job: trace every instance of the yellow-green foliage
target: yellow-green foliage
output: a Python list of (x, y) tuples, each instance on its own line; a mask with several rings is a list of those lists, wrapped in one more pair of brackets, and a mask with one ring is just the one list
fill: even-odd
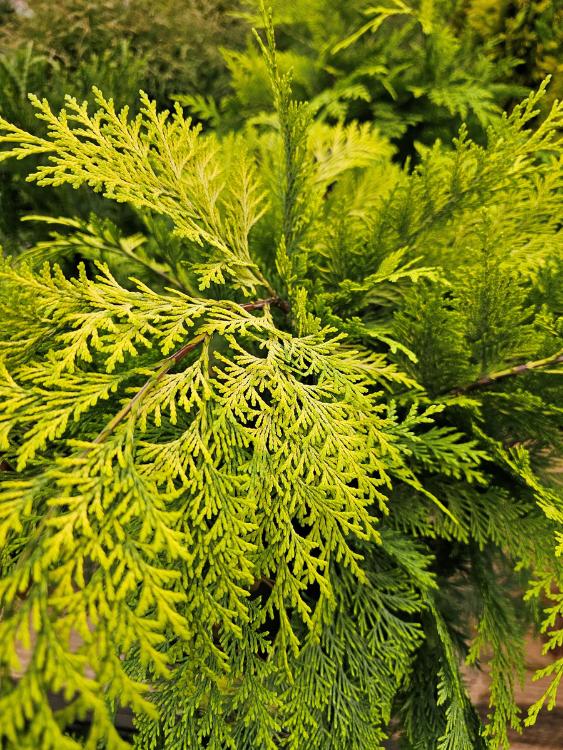
[[(561, 610), (563, 499), (549, 472), (550, 462), (560, 453), (563, 257), (560, 230), (562, 104), (556, 102), (540, 122), (535, 121), (547, 84), (488, 128), (484, 146), (474, 142), (463, 127), (454, 144), (422, 148), (414, 170), (393, 163), (394, 146), (371, 124), (314, 122), (315, 109), (295, 99), (277, 56), (269, 17), (261, 49), (275, 110), (228, 137), (206, 131), (186, 118), (179, 106), (167, 113), (142, 94), (137, 116), (96, 92), (97, 112), (70, 97), (57, 115), (46, 100), (32, 99), (43, 133), (0, 118), (0, 160), (31, 159), (29, 179), (48, 191), (84, 187), (134, 211), (139, 223), (131, 233), (98, 216), (53, 218), (50, 238), (0, 265), (0, 737), (9, 750), (118, 750), (129, 746), (114, 728), (115, 708), (126, 705), (135, 713), (136, 748), (167, 750), (363, 750), (381, 747), (395, 727), (409, 750), (506, 750), (509, 730), (523, 724), (514, 692), (524, 661), (524, 633), (534, 625), (548, 630), (551, 648), (561, 643), (554, 616)], [(459, 665), (477, 663), (491, 653), (491, 714), (483, 724), (466, 693)], [(555, 661), (547, 700), (553, 699), (563, 672), (563, 660)], [(90, 717), (85, 737), (72, 736), (73, 724)], [(549, 590), (554, 607), (542, 613), (540, 599)], [(48, 697), (61, 692), (65, 705), (55, 710)], [(29, 663), (20, 662), (20, 645), (29, 652)]]
[(499, 60), (506, 55), (519, 59), (516, 75), (527, 85), (536, 85), (547, 75), (553, 76), (549, 99), (560, 98), (563, 93), (563, 9), (559, 3), (549, 0), (504, 2), (495, 2), (491, 0), (471, 0), (467, 10), (467, 22), (477, 33), (479, 38), (491, 44), (491, 53)]
[[(91, 88), (95, 84), (122, 106), (136, 107), (140, 88), (162, 104), (167, 104), (170, 93), (203, 91), (220, 96), (227, 90), (227, 69), (220, 51), (221, 44), (239, 45), (243, 35), (243, 24), (232, 16), (237, 3), (224, 4), (215, 0), (167, 0), (163, 2), (144, 0), (63, 0), (59, 3), (48, 0), (24, 0), (14, 4), (19, 12), (13, 12), (12, 2), (0, 7), (0, 114), (25, 128), (40, 132), (41, 127), (27, 98), (28, 93), (49, 97), (52, 108), (58, 111), (68, 93), (93, 103)], [(25, 177), (14, 163), (3, 167), (0, 177), (0, 241), (13, 252), (36, 237), (33, 226), (21, 227), (19, 220), (27, 212), (79, 214), (86, 219), (90, 210), (107, 216), (107, 209), (85, 192), (61, 191), (54, 197), (25, 184)], [(133, 224), (130, 212), (113, 209), (110, 214), (121, 226)]]
[[(273, 3), (279, 25), (280, 65), (283, 71), (292, 71), (295, 97), (309, 100), (318, 117), (334, 122), (351, 118), (374, 121), (383, 132), (408, 150), (416, 139), (430, 144), (437, 137), (450, 139), (464, 120), (473, 136), (481, 138), (487, 125), (499, 118), (504, 104), (512, 97), (521, 97), (527, 90), (514, 82), (513, 69), (518, 61), (507, 47), (503, 56), (495, 55), (495, 42), (491, 35), (479, 39), (467, 17), (469, 12), (459, 0), (389, 0), (375, 4), (366, 0), (343, 3), (336, 0), (297, 0), (291, 3), (281, 1)], [(268, 107), (268, 78), (266, 65), (250, 42), (245, 50), (227, 50), (226, 57), (232, 76), (233, 94), (212, 107), (208, 97), (186, 95), (180, 99), (205, 119), (218, 119), (218, 114), (227, 123), (240, 123), (241, 110), (251, 116)], [(247, 16), (253, 23), (260, 25), (259, 3), (249, 0), (243, 5), (248, 9)]]

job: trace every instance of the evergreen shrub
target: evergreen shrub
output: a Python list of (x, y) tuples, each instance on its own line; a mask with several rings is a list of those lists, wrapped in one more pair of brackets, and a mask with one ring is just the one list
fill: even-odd
[[(31, 98), (43, 132), (0, 118), (0, 158), (32, 164), (28, 179), (48, 192), (84, 187), (131, 211), (140, 226), (132, 233), (105, 217), (47, 216), (52, 235), (0, 266), (0, 744), (13, 750), (120, 750), (129, 746), (113, 725), (117, 706), (133, 711), (138, 749), (355, 750), (379, 749), (394, 732), (408, 750), (508, 749), (508, 731), (534, 722), (542, 706), (552, 707), (563, 672), (563, 658), (554, 658), (542, 675), (551, 677), (546, 694), (523, 717), (514, 695), (524, 667), (524, 637), (531, 628), (544, 631), (547, 650), (561, 647), (563, 499), (554, 466), (561, 457), (563, 256), (560, 234), (563, 105), (557, 101), (538, 119), (547, 83), (487, 126), (484, 143), (476, 143), (463, 125), (452, 144), (419, 145), (417, 166), (399, 166), (395, 145), (370, 122), (330, 123), (314, 118), (315, 108), (294, 100), (289, 77), (280, 70), (270, 18), (265, 17), (260, 47), (273, 95), (274, 113), (248, 122), (241, 132), (217, 134), (187, 119), (179, 103), (170, 113), (142, 94), (136, 115), (95, 91), (96, 109), (69, 96), (60, 114), (45, 99)], [(489, 714), (483, 722), (468, 697), (460, 665), (476, 668), (488, 661), (492, 689)], [(89, 719), (85, 738), (71, 733), (76, 721)]]
[[(87, 99), (95, 106), (91, 86), (96, 85), (116, 101), (135, 110), (140, 89), (144, 90), (162, 106), (168, 105), (170, 93), (192, 94), (203, 91), (218, 97), (225, 95), (228, 88), (227, 67), (221, 53), (222, 46), (228, 43), (233, 49), (241, 45), (244, 37), (244, 24), (234, 16), (237, 2), (224, 3), (219, 0), (58, 0), (5, 0), (0, 6), (0, 116), (40, 135), (43, 130), (28, 99), (28, 92), (47, 98), (56, 110), (63, 106), (65, 94), (71, 94), (81, 101)], [(13, 252), (41, 237), (41, 228), (29, 223), (21, 225), (20, 219), (27, 214), (76, 215), (86, 219), (91, 212), (110, 217), (125, 229), (134, 229), (138, 226), (130, 212), (108, 207), (86, 191), (61, 190), (50, 194), (25, 181), (26, 173), (18, 163), (4, 164), (0, 176), (0, 242)]]
[[(279, 50), (279, 64), (283, 72), (291, 70), (295, 98), (309, 101), (318, 118), (331, 122), (354, 120), (372, 121), (406, 153), (412, 153), (416, 141), (431, 145), (438, 137), (450, 143), (462, 122), (468, 127), (471, 137), (484, 144), (484, 129), (501, 117), (503, 109), (516, 103), (549, 74), (553, 77), (547, 101), (561, 95), (561, 52), (563, 48), (563, 14), (556, 4), (545, 0), (511, 2), (492, 0), (386, 0), (376, 3), (366, 0), (293, 0), (274, 0)], [(231, 91), (225, 96), (187, 92), (179, 99), (207, 122), (240, 126), (241, 117), (258, 116), (269, 108), (269, 89), (266, 65), (250, 39), (246, 49), (227, 49), (224, 53), (232, 75)], [(262, 24), (258, 0), (246, 0), (242, 6), (249, 26)]]

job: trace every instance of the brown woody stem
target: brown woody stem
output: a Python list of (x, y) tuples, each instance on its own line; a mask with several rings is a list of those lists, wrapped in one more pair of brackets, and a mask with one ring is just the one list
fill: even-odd
[[(202, 343), (207, 338), (207, 334), (201, 334), (190, 341), (164, 360), (158, 370), (149, 378), (135, 395), (124, 406), (92, 441), (93, 444), (99, 444), (103, 442), (143, 399), (148, 392), (179, 362)], [(278, 307), (285, 312), (289, 311), (289, 304), (276, 296), (265, 299), (239, 305), (241, 308), (247, 311), (259, 310), (269, 305)]]
[(455, 395), (464, 394), (482, 388), (484, 388), (506, 378), (527, 373), (557, 364), (563, 363), (563, 351), (560, 351), (552, 356), (518, 365), (496, 372), (492, 373), (464, 386), (454, 389), (451, 393)]
[[(149, 378), (135, 395), (112, 419), (93, 440), (91, 444), (100, 444), (109, 436), (153, 387), (178, 363), (206, 339), (207, 334), (200, 334), (164, 360), (157, 371)], [(243, 310), (250, 311), (262, 309), (268, 305), (277, 307), (286, 313), (290, 310), (287, 302), (276, 296), (240, 305)], [(47, 523), (54, 515), (56, 511), (56, 506), (51, 506), (47, 511), (36, 529), (33, 538), (34, 542), (39, 539)], [(25, 548), (19, 558), (17, 564), (21, 566), (39, 546), (28, 541)], [(5, 459), (0, 459), (0, 471), (9, 471), (13, 469)], [(88, 455), (89, 447), (79, 455), (83, 456)]]

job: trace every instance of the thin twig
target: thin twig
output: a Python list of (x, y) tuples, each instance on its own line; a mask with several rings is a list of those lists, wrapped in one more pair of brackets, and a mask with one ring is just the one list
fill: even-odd
[(108, 248), (108, 250), (124, 256), (134, 261), (162, 279), (168, 285), (171, 287), (187, 293), (190, 291), (183, 284), (179, 282), (167, 273), (156, 267), (149, 262), (142, 259), (133, 253), (128, 251), (123, 248)]
[(552, 356), (518, 365), (484, 376), (473, 382), (461, 387), (451, 390), (452, 395), (461, 395), (494, 384), (499, 381), (513, 376), (525, 374), (557, 364), (563, 363), (563, 352), (561, 350)]
[[(157, 371), (149, 378), (135, 395), (124, 406), (101, 431), (91, 443), (98, 444), (102, 443), (143, 399), (148, 392), (161, 381), (164, 376), (178, 363), (202, 343), (207, 338), (207, 334), (200, 334), (187, 343), (163, 361)], [(241, 308), (247, 311), (259, 310), (269, 305), (278, 307), (285, 312), (289, 311), (289, 304), (278, 297), (271, 297), (266, 299), (240, 305)]]
[[(135, 395), (112, 419), (92, 441), (92, 445), (102, 443), (118, 426), (144, 397), (164, 376), (172, 367), (183, 359), (207, 338), (207, 334), (200, 334), (164, 360), (158, 370), (145, 383)], [(56, 506), (52, 505), (47, 510), (36, 527), (33, 538), (27, 542), (25, 547), (18, 559), (16, 564), (19, 568), (27, 561), (34, 551), (41, 549), (38, 542), (41, 538), (46, 525), (56, 512)], [(243, 310), (250, 311), (262, 309), (268, 305), (277, 307), (286, 313), (290, 310), (288, 303), (277, 296), (239, 305)], [(4, 459), (0, 459), (0, 471), (10, 471), (13, 467)], [(89, 447), (79, 455), (83, 457), (89, 453)]]

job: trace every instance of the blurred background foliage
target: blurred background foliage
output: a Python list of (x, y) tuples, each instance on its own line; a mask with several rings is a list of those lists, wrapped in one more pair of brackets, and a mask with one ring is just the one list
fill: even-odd
[[(486, 128), (549, 73), (553, 77), (548, 100), (562, 95), (563, 5), (546, 0), (389, 0), (379, 3), (368, 0), (272, 0), (282, 69), (291, 71), (295, 97), (312, 101), (318, 120), (329, 122), (370, 121), (395, 147), (395, 162), (418, 161), (420, 148), (439, 139), (449, 144), (464, 120), (473, 139), (484, 143)], [(29, 91), (48, 98), (55, 109), (63, 105), (65, 94), (90, 100), (92, 84), (134, 111), (141, 88), (163, 107), (179, 101), (193, 117), (223, 133), (266, 120), (270, 109), (270, 94), (264, 62), (254, 42), (251, 27), (261, 28), (259, 0), (161, 0), (57, 0), (0, 0), (0, 114), (34, 132), (41, 128), (27, 99)], [(43, 191), (27, 183), (20, 165), (9, 162), (0, 173), (0, 241), (10, 252), (45, 236), (43, 227), (19, 221), (27, 213), (88, 217), (92, 212), (115, 221), (129, 232), (139, 230), (139, 220), (125, 207), (110, 207), (84, 190)]]
[[(134, 111), (137, 105), (139, 90), (144, 90), (163, 107), (170, 103), (170, 95), (177, 91), (223, 97), (229, 89), (228, 68), (221, 51), (224, 45), (241, 45), (248, 32), (246, 25), (231, 15), (238, 3), (210, 0), (96, 0), (0, 0), (0, 114), (34, 133), (41, 129), (41, 124), (35, 117), (27, 96), (30, 92), (49, 99), (55, 110), (63, 106), (65, 94), (92, 101), (92, 86), (96, 85), (119, 106), (127, 105)], [(21, 225), (19, 220), (26, 212), (86, 216), (92, 212), (113, 218), (129, 226), (133, 220), (125, 207), (110, 208), (87, 191), (59, 190), (52, 194), (25, 183), (25, 171), (17, 163), (2, 168), (0, 188), (0, 243), (13, 252), (19, 244), (31, 242), (38, 234), (32, 224)]]
[[(490, 531), (470, 530), (476, 542), (469, 546), (458, 529), (413, 513), (411, 487), (394, 491), (391, 524), (430, 540), (445, 600), (457, 603), (446, 619), (461, 631), (467, 626), (471, 604), (451, 593), (466, 576), (475, 576), (475, 596), (487, 588), (472, 560), (491, 539), (499, 546), (522, 515), (539, 514), (528, 487), (513, 482), (518, 445), (533, 445), (533, 470), (549, 469), (554, 448), (561, 452), (558, 397), (547, 374), (509, 382), (505, 389), (484, 394), (481, 404), (455, 391), (455, 386), (512, 363), (550, 356), (561, 341), (563, 267), (555, 243), (557, 177), (549, 174), (500, 190), (497, 182), (513, 152), (503, 146), (502, 115), (549, 74), (553, 78), (541, 106), (546, 112), (554, 98), (563, 96), (563, 3), (544, 0), (272, 0), (281, 72), (291, 72), (294, 96), (311, 102), (316, 121), (302, 150), (313, 153), (317, 167), (324, 160), (328, 176), (305, 208), (301, 238), (315, 273), (288, 266), (287, 273), (302, 282), (315, 315), (377, 349), (391, 348), (391, 357), (448, 410), (437, 430), (456, 429), (484, 442), (498, 441), (515, 452), (487, 465), (486, 488), (469, 495), (466, 478), (445, 466), (428, 469), (430, 490), (439, 485), (457, 516), (473, 524), (473, 516), (490, 520)], [(27, 96), (29, 92), (48, 98), (54, 110), (62, 107), (66, 94), (91, 101), (93, 84), (135, 113), (141, 88), (163, 108), (177, 103), (224, 139), (241, 130), (247, 147), (258, 154), (262, 179), (271, 197), (281, 193), (285, 165), (276, 162), (276, 127), (266, 66), (251, 31), (263, 27), (258, 0), (0, 0), (0, 115), (29, 131), (42, 132)], [(117, 277), (172, 274), (190, 288), (186, 258), (195, 259), (200, 248), (173, 234), (169, 220), (102, 199), (90, 190), (64, 186), (48, 191), (25, 180), (33, 166), (29, 157), (24, 164), (11, 160), (0, 165), (0, 243), (9, 254), (27, 250), (28, 261), (56, 260), (73, 270), (77, 260), (110, 260)], [(275, 268), (273, 232), (283, 208), (274, 201), (253, 233), (253, 249), (264, 267)], [(479, 144), (494, 143), (487, 152), (468, 146), (467, 137)], [(28, 215), (47, 215), (50, 221), (20, 221)], [(436, 661), (434, 652), (421, 650), (420, 660)], [(351, 164), (335, 181), (340, 159)], [(516, 516), (510, 516), (508, 499), (516, 496)], [(496, 126), (501, 136), (488, 139), (488, 127)], [(464, 136), (449, 149), (464, 121)], [(430, 266), (442, 269), (439, 276), (429, 274)]]

